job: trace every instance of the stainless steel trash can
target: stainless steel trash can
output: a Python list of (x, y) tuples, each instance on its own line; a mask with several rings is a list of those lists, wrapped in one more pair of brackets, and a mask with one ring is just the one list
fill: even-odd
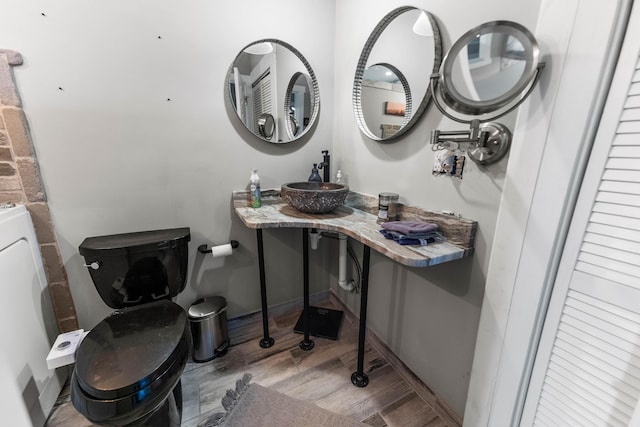
[(227, 307), (225, 298), (219, 296), (200, 298), (192, 304), (188, 311), (188, 315), (193, 341), (193, 353), (192, 357), (195, 362), (205, 362), (211, 360), (216, 357), (226, 354), (229, 344), (227, 321), (226, 311)]

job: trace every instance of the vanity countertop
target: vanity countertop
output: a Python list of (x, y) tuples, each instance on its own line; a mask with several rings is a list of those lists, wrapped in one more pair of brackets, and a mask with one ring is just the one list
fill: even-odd
[(281, 199), (279, 190), (262, 190), (262, 205), (259, 209), (249, 207), (249, 191), (234, 191), (232, 201), (235, 212), (247, 227), (256, 229), (269, 228), (313, 228), (343, 233), (394, 260), (404, 265), (415, 267), (426, 267), (462, 258), (472, 254), (477, 222), (451, 215), (432, 212), (412, 206), (400, 204), (397, 209), (401, 220), (422, 220), (438, 224), (440, 230), (447, 239), (446, 242), (435, 243), (424, 246), (404, 246), (385, 238), (379, 231), (382, 227), (377, 222), (377, 197), (350, 191), (344, 204), (331, 212), (323, 214), (307, 214), (298, 211)]

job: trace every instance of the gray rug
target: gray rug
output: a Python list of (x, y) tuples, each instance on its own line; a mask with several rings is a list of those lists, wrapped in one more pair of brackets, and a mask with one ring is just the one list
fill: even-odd
[(298, 427), (303, 426), (326, 427), (367, 427), (367, 425), (345, 416), (333, 413), (307, 402), (295, 399), (283, 394), (256, 384), (250, 384), (250, 375), (246, 373), (243, 378), (237, 381), (235, 390), (228, 390), (221, 402), (226, 412), (213, 415), (199, 423), (197, 427)]

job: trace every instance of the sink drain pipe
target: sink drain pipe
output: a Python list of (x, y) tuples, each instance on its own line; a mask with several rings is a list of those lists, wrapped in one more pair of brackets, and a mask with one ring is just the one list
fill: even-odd
[[(347, 263), (348, 241), (348, 237), (344, 234), (340, 233), (336, 233), (339, 244), (339, 254), (338, 265), (339, 269), (338, 276), (338, 285), (343, 289), (349, 292), (355, 292), (357, 287), (354, 280), (347, 280)], [(324, 234), (316, 229), (311, 229), (309, 233), (310, 235), (310, 245), (312, 250), (317, 250), (319, 241)], [(334, 238), (332, 232), (327, 236)]]
[(356, 287), (353, 280), (347, 281), (346, 277), (347, 261), (347, 247), (348, 239), (346, 235), (340, 233), (338, 234), (339, 244), (339, 264), (338, 285), (343, 289), (349, 292), (354, 292)]

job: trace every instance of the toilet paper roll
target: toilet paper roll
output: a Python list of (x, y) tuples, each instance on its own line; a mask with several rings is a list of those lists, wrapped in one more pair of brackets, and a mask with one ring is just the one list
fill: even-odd
[(211, 247), (211, 253), (213, 258), (216, 258), (223, 257), (231, 255), (233, 251), (232, 247), (230, 243)]

